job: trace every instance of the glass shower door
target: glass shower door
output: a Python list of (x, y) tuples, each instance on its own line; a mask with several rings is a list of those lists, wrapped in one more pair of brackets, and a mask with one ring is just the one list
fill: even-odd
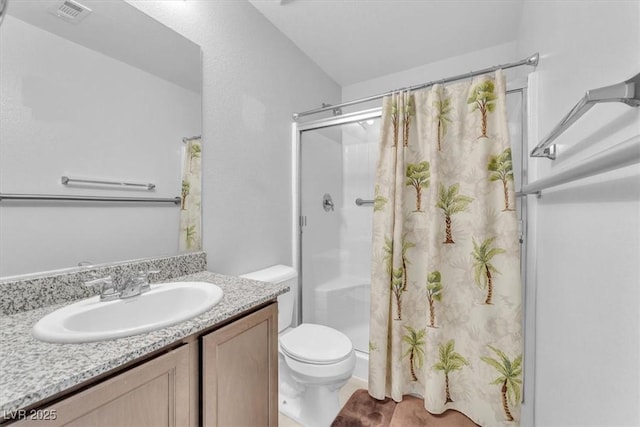
[[(375, 171), (378, 154), (380, 119), (374, 118), (302, 131), (300, 141), (300, 197), (302, 222), (301, 233), (301, 263), (302, 321), (325, 325), (343, 332), (350, 338), (358, 352), (368, 353), (370, 296), (371, 236), (372, 224)], [(357, 205), (355, 199), (363, 199), (364, 203)]]

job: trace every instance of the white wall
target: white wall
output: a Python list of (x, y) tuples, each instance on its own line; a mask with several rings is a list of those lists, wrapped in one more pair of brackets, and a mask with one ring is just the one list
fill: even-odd
[(135, 6), (202, 46), (204, 67), (203, 84), (203, 237), (210, 270), (228, 274), (238, 274), (279, 263), (291, 264), (291, 113), (321, 106), (321, 102), (336, 103), (340, 97), (340, 88), (290, 41), (246, 1), (158, 1), (128, 0)]
[[(541, 199), (529, 198), (535, 220), (529, 227), (535, 231), (535, 243), (530, 258), (537, 273), (535, 426), (640, 426), (640, 272), (640, 167), (631, 167), (624, 170), (599, 176), (544, 193)], [(532, 82), (532, 129), (531, 148), (550, 131), (587, 90), (620, 82), (640, 72), (640, 3), (636, 1), (580, 2), (550, 2), (526, 1), (524, 7), (518, 50), (522, 56), (537, 50), (542, 56)], [(597, 105), (556, 141), (560, 144), (558, 160), (530, 159), (531, 174), (543, 177), (587, 155), (640, 133), (640, 111), (621, 105)]]
[[(198, 134), (201, 128), (201, 95), (35, 27), (8, 15), (1, 28), (2, 39), (0, 91), (0, 190), (5, 193), (71, 194), (173, 198), (180, 195), (182, 137)], [(78, 203), (54, 204), (50, 203), (4, 202), (0, 205), (0, 277), (75, 266), (80, 261), (99, 263), (154, 256), (177, 254), (179, 209), (174, 205), (109, 205)], [(62, 175), (100, 179), (124, 180), (156, 183), (156, 191), (130, 191), (63, 186), (60, 181)]]

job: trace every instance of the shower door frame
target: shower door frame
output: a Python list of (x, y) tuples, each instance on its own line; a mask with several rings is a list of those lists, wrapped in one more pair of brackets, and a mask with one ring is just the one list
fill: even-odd
[(301, 148), (302, 138), (302, 132), (319, 129), (362, 121), (370, 119), (381, 118), (382, 112), (382, 107), (369, 109), (315, 120), (303, 123), (292, 122), (292, 169), (292, 246), (293, 250), (292, 257), (294, 268), (298, 274), (297, 280), (298, 292), (296, 303), (297, 305), (295, 325), (299, 325), (302, 321), (303, 294), (302, 289), (302, 278), (303, 274), (302, 259), (302, 239), (303, 229), (306, 225), (306, 217), (302, 216), (301, 194), (302, 188), (301, 184), (302, 152)]

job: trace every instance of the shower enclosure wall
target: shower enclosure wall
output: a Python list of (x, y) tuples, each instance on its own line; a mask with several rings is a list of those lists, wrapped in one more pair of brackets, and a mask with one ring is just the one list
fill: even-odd
[[(294, 152), (294, 178), (295, 221), (294, 246), (297, 250), (297, 264), (299, 276), (298, 323), (306, 322), (326, 325), (345, 333), (351, 340), (356, 351), (357, 361), (354, 377), (368, 379), (371, 254), (373, 205), (376, 169), (380, 136), (380, 108), (303, 123), (294, 123), (293, 128)], [(526, 155), (522, 129), (523, 118), (524, 89), (509, 91), (507, 107), (513, 150), (515, 184), (518, 189), (523, 178), (522, 157)], [(518, 203), (519, 214), (527, 211)], [(362, 199), (362, 203), (356, 205), (356, 199)]]

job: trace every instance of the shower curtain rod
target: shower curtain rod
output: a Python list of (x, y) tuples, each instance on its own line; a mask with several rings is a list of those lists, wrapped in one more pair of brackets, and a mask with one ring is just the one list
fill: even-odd
[(187, 143), (193, 140), (201, 138), (201, 135), (197, 135), (199, 136), (185, 137), (182, 138), (183, 143)]
[(536, 53), (526, 58), (516, 62), (495, 66), (475, 71), (425, 83), (372, 96), (358, 99), (334, 105), (325, 106), (315, 109), (293, 114), (293, 120), (296, 121), (301, 117), (323, 112), (328, 111), (338, 110), (345, 107), (362, 103), (379, 99), (402, 90), (414, 91), (432, 86), (436, 84), (442, 84), (473, 77), (475, 76), (493, 72), (499, 69), (506, 69), (513, 68), (524, 65), (537, 66), (539, 61), (539, 53)]

